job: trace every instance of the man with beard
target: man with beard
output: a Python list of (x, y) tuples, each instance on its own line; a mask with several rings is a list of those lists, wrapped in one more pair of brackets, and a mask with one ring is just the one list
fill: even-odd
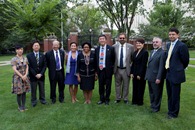
[(116, 98), (115, 103), (119, 103), (123, 98), (125, 104), (128, 104), (129, 85), (130, 79), (130, 69), (132, 61), (132, 57), (133, 55), (134, 49), (133, 45), (130, 44), (126, 42), (127, 40), (126, 34), (124, 33), (120, 33), (118, 38), (119, 42), (119, 43), (114, 44), (113, 46), (115, 49), (115, 61), (114, 70), (115, 82)]

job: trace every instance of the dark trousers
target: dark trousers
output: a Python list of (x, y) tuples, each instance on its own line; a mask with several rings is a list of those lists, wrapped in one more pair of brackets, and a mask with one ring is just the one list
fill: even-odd
[(41, 103), (47, 102), (45, 100), (45, 94), (44, 81), (38, 80), (36, 81), (31, 82), (31, 101), (32, 105), (36, 104), (37, 102), (36, 94), (37, 90), (37, 86), (39, 86), (39, 99)]
[(180, 105), (180, 96), (181, 88), (181, 84), (175, 84), (168, 80), (168, 79), (166, 80), (166, 84), (168, 99), (168, 115), (173, 117), (177, 117), (179, 113)]
[(160, 108), (162, 97), (163, 90), (164, 80), (161, 80), (160, 84), (155, 84), (157, 83), (148, 81), (148, 85), (149, 89), (150, 100), (151, 108), (155, 111), (159, 111), (160, 109)]
[(65, 85), (64, 87), (64, 82), (63, 73), (61, 69), (60, 71), (56, 71), (56, 72), (54, 80), (51, 80), (50, 78), (50, 98), (54, 103), (56, 100), (56, 86), (58, 82), (59, 99), (59, 101), (62, 102), (64, 101), (64, 89)]
[(145, 88), (146, 82), (146, 80), (141, 80), (143, 79), (139, 80), (135, 77), (133, 79), (133, 91), (132, 100), (132, 104), (143, 105), (143, 100)]
[(98, 76), (99, 86), (99, 90), (100, 100), (103, 101), (108, 101), (110, 100), (111, 86), (112, 79), (112, 75), (107, 74), (105, 69), (101, 70), (100, 69)]

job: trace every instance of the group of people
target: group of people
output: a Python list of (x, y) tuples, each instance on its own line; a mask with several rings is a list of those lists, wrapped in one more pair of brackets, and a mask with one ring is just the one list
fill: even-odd
[[(96, 103), (100, 105), (102, 104), (109, 105), (112, 82), (112, 77), (114, 74), (115, 82), (115, 88), (116, 96), (115, 103), (118, 103), (122, 101), (127, 105), (129, 102), (129, 90), (130, 78), (132, 78), (133, 85), (132, 94), (132, 105), (136, 105), (140, 106), (144, 104), (144, 95), (146, 80), (148, 81), (149, 92), (151, 108), (151, 112), (157, 112), (160, 110), (164, 81), (166, 78), (166, 83), (168, 99), (168, 119), (176, 118), (179, 115), (181, 83), (185, 81), (185, 69), (188, 65), (189, 61), (189, 54), (187, 46), (179, 40), (179, 32), (177, 28), (171, 28), (169, 31), (169, 38), (171, 43), (167, 44), (167, 51), (162, 49), (162, 39), (158, 37), (153, 37), (153, 49), (149, 57), (148, 51), (144, 49), (145, 40), (141, 38), (136, 40), (135, 47), (127, 42), (127, 38), (125, 33), (119, 33), (118, 40), (113, 46), (107, 45), (107, 38), (104, 34), (99, 36), (99, 45), (94, 51), (90, 51), (92, 47), (90, 43), (86, 42), (82, 44), (82, 52), (77, 52), (77, 43), (74, 42), (70, 43), (70, 50), (66, 56), (65, 52), (60, 49), (60, 44), (58, 40), (53, 41), (53, 49), (44, 54), (40, 52), (40, 45), (38, 41), (33, 42), (32, 49), (33, 47), (33, 52), (28, 54), (26, 59), (23, 55), (23, 47), (19, 45), (16, 48), (16, 56), (11, 61), (12, 67), (14, 71), (12, 91), (13, 93), (17, 94), (18, 110), (23, 111), (28, 110), (25, 106), (26, 94), (31, 88), (31, 102), (33, 107), (37, 105), (37, 100), (36, 96), (37, 86), (39, 86), (39, 99), (42, 104), (47, 104), (45, 99), (44, 80), (45, 78), (44, 73), (48, 67), (48, 71), (50, 86), (50, 95), (51, 103), (55, 105), (56, 99), (56, 87), (58, 83), (59, 100), (60, 104), (64, 102), (64, 90), (65, 84), (69, 86), (69, 90), (71, 98), (71, 102), (74, 103), (78, 101), (77, 96), (78, 84), (83, 93), (85, 100), (84, 104), (90, 104), (95, 83), (98, 79), (99, 87), (99, 101)], [(66, 64), (66, 74), (64, 68), (64, 64)]]

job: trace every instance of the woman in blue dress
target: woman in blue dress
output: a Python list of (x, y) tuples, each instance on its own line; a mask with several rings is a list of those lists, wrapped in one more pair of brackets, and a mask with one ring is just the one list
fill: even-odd
[(75, 42), (71, 42), (73, 43), (70, 43), (70, 50), (68, 54), (66, 69), (66, 73), (65, 84), (69, 85), (69, 90), (71, 98), (72, 103), (76, 103), (74, 102), (78, 101), (76, 97), (78, 89), (78, 82), (76, 74), (76, 66), (78, 53), (77, 48), (77, 44)]

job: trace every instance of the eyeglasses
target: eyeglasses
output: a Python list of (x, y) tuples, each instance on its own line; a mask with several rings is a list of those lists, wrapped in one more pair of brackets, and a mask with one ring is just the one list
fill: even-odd
[(124, 37), (120, 37), (119, 39), (124, 39), (122, 40), (126, 39)]
[(160, 43), (157, 41), (153, 41), (153, 43)]

